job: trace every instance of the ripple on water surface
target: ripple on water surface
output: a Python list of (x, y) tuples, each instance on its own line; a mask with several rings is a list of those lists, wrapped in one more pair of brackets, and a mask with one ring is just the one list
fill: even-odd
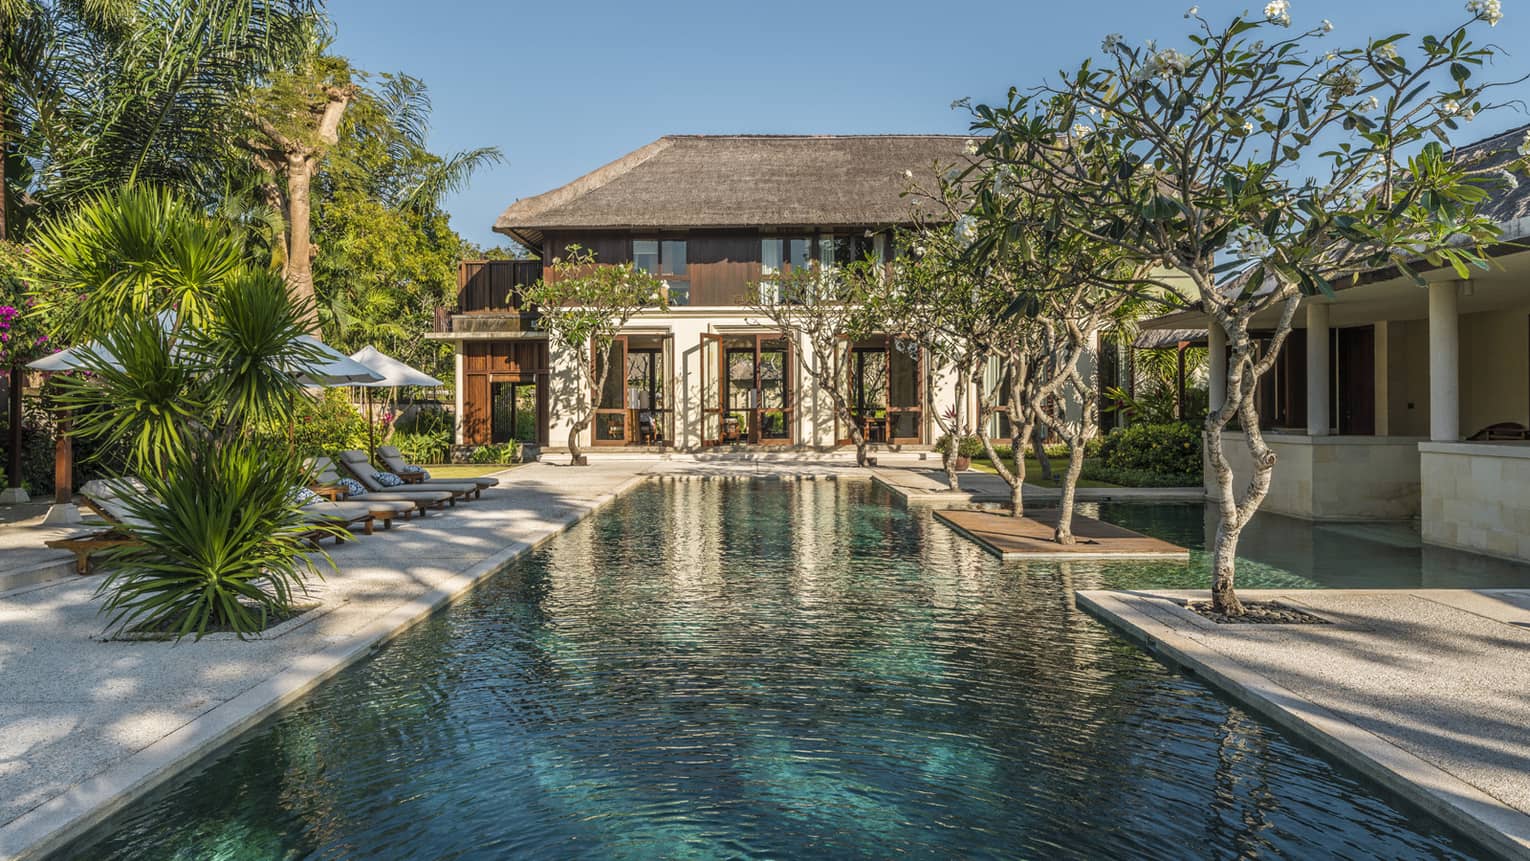
[[(1133, 563), (1002, 566), (922, 513), (902, 510), (865, 483), (671, 482), (643, 487), (484, 584), (471, 596), (320, 689), (195, 774), (136, 805), (69, 854), (95, 858), (265, 859), (274, 858), (1162, 857), (1460, 857), (1476, 850), (1189, 680), (1168, 671), (1076, 609), (1070, 590), (1097, 586), (1204, 585), (1196, 566)], [(1200, 524), (1198, 506), (1146, 516), (1166, 538)]]

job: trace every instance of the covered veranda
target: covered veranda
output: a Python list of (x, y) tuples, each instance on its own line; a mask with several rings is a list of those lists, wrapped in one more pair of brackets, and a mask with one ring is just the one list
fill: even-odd
[[(1379, 271), (1336, 286), (1333, 297), (1304, 297), (1293, 332), (1271, 372), (1259, 381), (1259, 406), (1269, 444), (1279, 458), (1265, 510), (1315, 520), (1418, 520), (1423, 541), (1508, 558), (1530, 560), (1530, 446), (1524, 428), (1530, 424), (1530, 254), (1504, 245), (1488, 269), (1461, 280), (1449, 269), (1426, 272), (1426, 287), (1394, 271)], [(1226, 335), (1201, 312), (1181, 312), (1144, 322), (1143, 329), (1208, 328), (1211, 405), (1220, 406), (1226, 394)], [(1239, 432), (1229, 431), (1226, 449), (1241, 480), (1253, 470)], [(1253, 329), (1266, 340), (1279, 312), (1275, 308), (1255, 320)], [(1217, 492), (1208, 477), (1207, 494)]]

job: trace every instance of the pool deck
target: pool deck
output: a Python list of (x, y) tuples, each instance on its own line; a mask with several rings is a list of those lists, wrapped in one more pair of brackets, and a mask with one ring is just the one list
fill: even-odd
[[(978, 505), (1007, 504), (1010, 499), (1010, 487), (996, 474), (974, 471), (959, 474), (957, 491), (951, 490), (945, 473), (938, 461), (931, 463), (896, 462), (883, 458), (879, 466), (871, 469), (873, 479), (898, 497), (904, 504), (938, 508), (963, 508)], [(1199, 502), (1205, 499), (1205, 490), (1199, 487), (1177, 488), (1080, 488), (1075, 491), (1076, 501)], [(1024, 497), (1027, 504), (1049, 505), (1058, 502), (1061, 490), (1026, 483)]]
[(1053, 538), (1058, 518), (1056, 509), (1028, 509), (1029, 515), (1017, 518), (1004, 514), (978, 510), (942, 509), (934, 512), (936, 518), (1004, 561), (1033, 561), (1093, 558), (1118, 559), (1174, 559), (1189, 561), (1188, 549), (1077, 513), (1073, 519), (1074, 544), (1060, 545)]
[(317, 608), (256, 640), (240, 642), (224, 634), (185, 643), (101, 641), (104, 622), (93, 593), (101, 578), (73, 575), (0, 593), (0, 802), (0, 858), (32, 858), (54, 849), (429, 615), (517, 557), (574, 524), (643, 480), (655, 464), (632, 461), (579, 470), (547, 463), (524, 466), (501, 474), (501, 486), (470, 502), (340, 545), (324, 545), (339, 569), (315, 588)]
[(1331, 621), (1330, 625), (1220, 625), (1183, 608), (1186, 598), (1208, 599), (1207, 592), (1149, 590), (1140, 592), (1080, 591), (1079, 604), (1142, 643), (1158, 657), (1183, 668), (1438, 817), (1504, 857), (1530, 859), (1530, 659), (1530, 590), (1241, 590), (1246, 600), (1278, 600)]

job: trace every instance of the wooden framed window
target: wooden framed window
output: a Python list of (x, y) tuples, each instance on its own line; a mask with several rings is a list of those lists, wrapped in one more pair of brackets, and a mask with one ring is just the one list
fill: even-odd
[(690, 305), (690, 279), (687, 255), (687, 242), (682, 239), (633, 239), (632, 259), (636, 268), (661, 278), (668, 287), (670, 305)]

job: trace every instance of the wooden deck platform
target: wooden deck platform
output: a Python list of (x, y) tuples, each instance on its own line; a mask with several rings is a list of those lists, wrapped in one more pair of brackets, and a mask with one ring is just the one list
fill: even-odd
[(1188, 560), (1189, 552), (1185, 548), (1092, 518), (1075, 514), (1072, 525), (1077, 542), (1071, 545), (1058, 544), (1052, 539), (1057, 520), (1057, 508), (1034, 509), (1025, 517), (1015, 518), (1007, 514), (965, 509), (938, 510), (934, 512), (935, 517), (1005, 561), (1079, 559), (1083, 558)]

